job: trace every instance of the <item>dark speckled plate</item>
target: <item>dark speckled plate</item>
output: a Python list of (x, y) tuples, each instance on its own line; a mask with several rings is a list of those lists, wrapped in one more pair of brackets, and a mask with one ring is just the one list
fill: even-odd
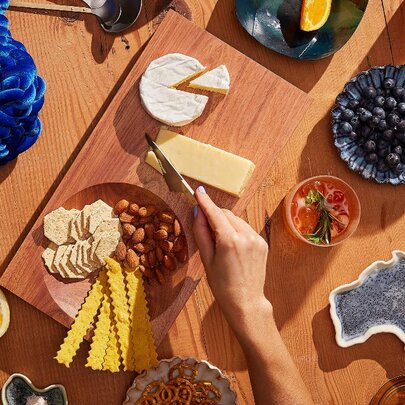
[(267, 47), (277, 52), (290, 57), (303, 60), (313, 60), (327, 57), (340, 49), (350, 38), (359, 24), (364, 14), (368, 0), (332, 0), (332, 6), (331, 13), (327, 22), (322, 28), (316, 31), (307, 33), (300, 30), (299, 25), (302, 0), (236, 0), (236, 14), (243, 27), (258, 41)]

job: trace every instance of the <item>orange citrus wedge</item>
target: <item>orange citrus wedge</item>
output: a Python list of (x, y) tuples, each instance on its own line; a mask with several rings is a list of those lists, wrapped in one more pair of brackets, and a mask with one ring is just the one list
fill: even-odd
[(3, 292), (0, 290), (0, 337), (2, 337), (6, 332), (9, 326), (10, 318), (10, 312), (8, 304), (5, 296)]
[(300, 29), (304, 31), (312, 31), (320, 29), (324, 25), (328, 19), (330, 14), (332, 0), (303, 0), (301, 10)]

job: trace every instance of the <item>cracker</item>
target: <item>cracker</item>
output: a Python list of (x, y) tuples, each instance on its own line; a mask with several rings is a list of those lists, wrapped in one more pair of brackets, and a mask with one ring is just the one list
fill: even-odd
[(44, 251), (42, 255), (43, 260), (46, 267), (51, 273), (57, 273), (56, 269), (52, 268), (52, 264), (58, 247), (59, 246), (54, 243), (52, 241)]
[(91, 204), (85, 206), (82, 211), (81, 220), (81, 227), (85, 234), (90, 234), (88, 233), (89, 227), (89, 218), (92, 214), (95, 211), (99, 208), (104, 205), (107, 205), (103, 201), (99, 199)]
[(119, 241), (121, 236), (119, 232), (113, 231), (115, 232), (104, 232), (100, 234), (100, 239), (94, 252), (95, 258), (102, 264), (104, 264), (104, 259), (109, 256), (113, 254)]
[(131, 344), (130, 337), (130, 329), (129, 308), (127, 299), (123, 273), (120, 264), (111, 258), (106, 258), (106, 264), (107, 274), (115, 322), (117, 330), (118, 340), (121, 353), (122, 362), (124, 366), (124, 370), (129, 370), (131, 366), (129, 348)]
[(61, 207), (47, 214), (44, 218), (44, 235), (51, 241), (58, 245), (61, 245), (68, 242), (71, 232), (71, 226), (73, 218), (72, 213), (62, 207)]
[(92, 264), (89, 260), (89, 256), (88, 251), (90, 250), (91, 246), (87, 239), (81, 243), (81, 251), (78, 259), (78, 263), (90, 273), (96, 270), (100, 267), (100, 265), (94, 262)]
[(67, 273), (65, 272), (63, 268), (60, 267), (60, 262), (69, 245), (63, 245), (59, 246), (55, 254), (54, 259), (52, 264), (52, 268), (54, 273), (58, 273), (64, 278), (69, 278)]
[(108, 345), (110, 333), (110, 327), (111, 323), (110, 319), (111, 309), (110, 295), (108, 287), (108, 280), (105, 272), (101, 272), (99, 278), (103, 288), (103, 295), (102, 302), (98, 318), (95, 324), (94, 334), (91, 343), (86, 365), (94, 370), (102, 370), (105, 357)]
[(67, 245), (67, 248), (64, 253), (59, 263), (59, 268), (65, 273), (66, 273), (69, 278), (83, 278), (83, 277), (80, 272), (77, 271), (74, 266), (73, 266), (69, 263), (68, 265), (68, 260), (73, 249), (75, 245), (70, 244), (72, 245)]
[(98, 207), (97, 210), (93, 211), (89, 217), (88, 224), (88, 230), (90, 234), (94, 234), (94, 233), (99, 225), (105, 220), (113, 218), (114, 214), (113, 212), (113, 208), (111, 207), (107, 204), (103, 202), (104, 203)]
[(101, 276), (101, 272), (100, 275), (93, 284), (90, 291), (78, 313), (64, 341), (55, 357), (59, 364), (64, 364), (68, 369), (70, 365), (93, 320), (97, 313), (103, 297), (103, 288), (100, 280)]
[(69, 256), (68, 261), (68, 262), (71, 266), (75, 267), (78, 272), (82, 274), (83, 274), (84, 270), (85, 269), (80, 268), (77, 264), (78, 253), (80, 249), (81, 243), (81, 241), (79, 241), (74, 244)]
[(104, 219), (98, 226), (93, 235), (94, 239), (96, 239), (101, 233), (106, 232), (118, 232), (122, 235), (122, 231), (120, 222), (119, 218), (107, 218), (109, 219)]
[(81, 239), (79, 233), (79, 231), (76, 225), (77, 223), (77, 219), (80, 218), (81, 214), (81, 211), (76, 209), (71, 209), (70, 212), (71, 213), (73, 218), (72, 220), (71, 227), (70, 240), (74, 241), (73, 242), (77, 241)]

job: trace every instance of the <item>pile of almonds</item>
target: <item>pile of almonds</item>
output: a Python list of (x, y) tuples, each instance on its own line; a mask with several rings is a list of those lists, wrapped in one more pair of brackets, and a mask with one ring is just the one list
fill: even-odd
[(136, 203), (124, 199), (117, 202), (114, 207), (114, 213), (118, 216), (122, 226), (123, 234), (123, 242), (119, 242), (115, 251), (115, 255), (116, 259), (127, 264), (131, 268), (139, 267), (142, 273), (148, 278), (156, 277), (162, 285), (165, 281), (165, 274), (176, 270), (178, 263), (185, 263), (188, 258), (188, 253), (186, 241), (180, 224), (174, 213), (168, 210), (159, 210), (153, 205), (140, 206)]

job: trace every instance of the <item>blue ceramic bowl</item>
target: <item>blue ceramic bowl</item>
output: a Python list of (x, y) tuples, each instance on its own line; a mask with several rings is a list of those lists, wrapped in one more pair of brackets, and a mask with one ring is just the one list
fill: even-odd
[(368, 0), (332, 0), (332, 6), (331, 13), (327, 22), (321, 29), (311, 32), (300, 31), (300, 13), (302, 0), (236, 0), (236, 14), (241, 24), (254, 38), (265, 46), (283, 55), (302, 60), (313, 60), (327, 57), (340, 49), (350, 38), (359, 24), (364, 14)]

